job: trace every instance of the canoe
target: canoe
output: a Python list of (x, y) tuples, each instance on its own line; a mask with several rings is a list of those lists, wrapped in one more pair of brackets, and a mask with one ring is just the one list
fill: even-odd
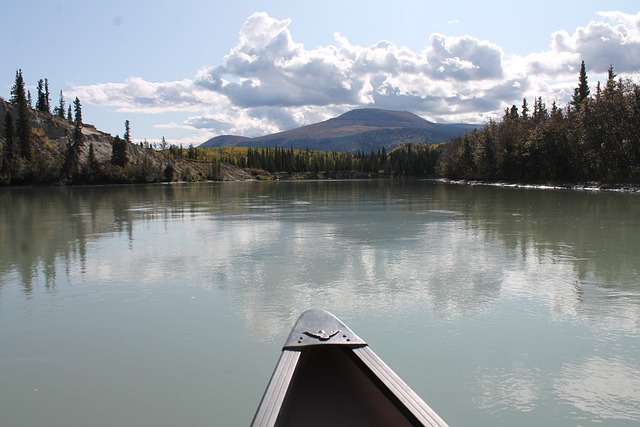
[(446, 423), (396, 374), (374, 353), (366, 343), (337, 318), (327, 311), (314, 309), (304, 312), (297, 321), (283, 347), (280, 357), (252, 422), (252, 427), (279, 426), (356, 426), (431, 426), (446, 427)]

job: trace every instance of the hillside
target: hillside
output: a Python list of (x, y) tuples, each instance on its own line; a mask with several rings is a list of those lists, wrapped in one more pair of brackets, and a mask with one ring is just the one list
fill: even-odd
[[(63, 173), (63, 169), (68, 152), (73, 143), (74, 125), (65, 119), (51, 114), (30, 109), (29, 120), (32, 132), (34, 155), (30, 162), (17, 158), (11, 166), (6, 165), (6, 122), (7, 112), (12, 117), (14, 124), (18, 115), (15, 106), (0, 98), (0, 117), (2, 121), (0, 128), (0, 161), (2, 167), (0, 171), (0, 184), (65, 184), (153, 182), (171, 180), (189, 180), (212, 179), (233, 180), (249, 178), (248, 174), (227, 164), (220, 164), (213, 178), (211, 163), (190, 161), (186, 159), (170, 157), (147, 146), (133, 143), (127, 144), (128, 163), (126, 167), (120, 168), (111, 164), (114, 136), (96, 129), (92, 124), (82, 123), (83, 143), (79, 151), (80, 166), (82, 170), (82, 177), (73, 179)], [(89, 152), (91, 146), (98, 166), (89, 172)]]
[(276, 147), (351, 152), (376, 150), (385, 147), (388, 151), (404, 143), (417, 142), (435, 143), (449, 140), (477, 127), (477, 125), (463, 124), (439, 124), (428, 121), (410, 112), (366, 108), (353, 110), (329, 120), (265, 136), (253, 138), (225, 135), (212, 138), (199, 146), (204, 147), (240, 146), (259, 147)]

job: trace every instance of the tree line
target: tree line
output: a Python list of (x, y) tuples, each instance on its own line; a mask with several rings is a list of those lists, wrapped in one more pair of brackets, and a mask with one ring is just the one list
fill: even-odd
[[(454, 179), (524, 181), (531, 182), (564, 181), (640, 182), (640, 86), (629, 79), (618, 78), (611, 66), (604, 87), (598, 82), (593, 94), (589, 86), (585, 63), (582, 62), (572, 100), (563, 108), (554, 101), (549, 107), (540, 96), (530, 105), (525, 97), (520, 107), (515, 105), (505, 109), (502, 118), (446, 143), (437, 144), (407, 143), (388, 152), (385, 147), (367, 153), (360, 151), (352, 153), (278, 147), (262, 148), (201, 148), (190, 145), (187, 149), (169, 143), (163, 138), (159, 147), (141, 141), (140, 150), (145, 153), (143, 160), (131, 161), (132, 144), (129, 120), (125, 121), (125, 131), (122, 139), (118, 134), (113, 138), (111, 160), (105, 164), (97, 161), (93, 145), (85, 149), (81, 103), (77, 97), (68, 107), (61, 90), (58, 105), (51, 110), (49, 83), (47, 79), (38, 80), (35, 110), (20, 69), (16, 73), (10, 100), (13, 113), (7, 110), (4, 122), (5, 142), (1, 151), (0, 184), (134, 182), (211, 179), (220, 179), (221, 164), (226, 163), (254, 173), (295, 173), (313, 176), (439, 176)], [(54, 116), (74, 126), (67, 145), (57, 156), (47, 138), (30, 125), (30, 110)], [(178, 172), (177, 163), (188, 164), (186, 171)], [(40, 149), (35, 149), (36, 138)]]
[(448, 143), (440, 158), (437, 171), (442, 176), (453, 179), (496, 180), (537, 182), (556, 181), (574, 182), (587, 181), (616, 182), (640, 182), (640, 86), (629, 79), (617, 78), (612, 66), (608, 69), (608, 78), (603, 88), (599, 81), (593, 94), (589, 85), (585, 64), (583, 60), (572, 99), (565, 108), (560, 108), (554, 100), (549, 108), (540, 97), (535, 100), (531, 109), (525, 97), (520, 109), (515, 105), (506, 109), (501, 121), (491, 121), (484, 127), (467, 134)]
[[(209, 173), (197, 174), (192, 171), (184, 176), (178, 175), (175, 167), (162, 159), (155, 150), (149, 148), (137, 150), (144, 154), (139, 155), (135, 162), (131, 162), (130, 155), (134, 148), (131, 137), (129, 120), (125, 120), (125, 130), (122, 139), (119, 135), (104, 138), (111, 143), (111, 157), (109, 161), (98, 161), (93, 143), (87, 147), (83, 131), (82, 105), (78, 97), (67, 108), (63, 92), (60, 92), (58, 105), (51, 110), (49, 83), (48, 79), (40, 79), (37, 84), (37, 95), (34, 109), (30, 92), (26, 90), (22, 70), (17, 70), (9, 101), (0, 130), (0, 135), (5, 136), (0, 151), (0, 185), (41, 184), (81, 184), (147, 182), (178, 179), (198, 179), (209, 177)], [(50, 140), (43, 130), (32, 125), (32, 118), (42, 121), (43, 117), (48, 117), (50, 122), (57, 122), (58, 127), (72, 125), (72, 131), (64, 130), (65, 136), (55, 143)]]
[(423, 177), (433, 175), (441, 149), (439, 144), (407, 143), (387, 152), (385, 146), (367, 153), (361, 150), (354, 153), (278, 147), (236, 147), (202, 148), (190, 146), (186, 149), (172, 145), (166, 149), (166, 153), (171, 157), (202, 161), (225, 163), (249, 171), (255, 175), (279, 173), (292, 174), (308, 174), (313, 177), (323, 176), (328, 177), (339, 176), (343, 177), (356, 176), (408, 176)]

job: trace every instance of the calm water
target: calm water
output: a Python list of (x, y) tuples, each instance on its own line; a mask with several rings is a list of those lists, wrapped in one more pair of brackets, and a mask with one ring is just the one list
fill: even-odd
[(0, 189), (0, 425), (9, 427), (226, 426), (248, 425), (279, 356), (281, 346), (300, 312), (313, 307), (327, 309), (347, 323), (452, 426), (637, 426), (640, 422), (640, 195), (631, 194), (475, 187), (414, 181), (329, 181), (185, 184), (117, 187)]

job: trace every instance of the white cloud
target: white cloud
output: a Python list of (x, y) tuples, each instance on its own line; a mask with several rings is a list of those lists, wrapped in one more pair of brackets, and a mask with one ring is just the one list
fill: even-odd
[(564, 30), (557, 31), (552, 36), (552, 48), (548, 56), (554, 55), (560, 58), (567, 59), (577, 57), (584, 61), (594, 72), (605, 73), (610, 65), (620, 72), (631, 72), (640, 65), (640, 12), (635, 15), (626, 14), (621, 12), (612, 11), (597, 13), (605, 21), (591, 21), (584, 27), (579, 27), (571, 34)]
[(117, 111), (128, 112), (159, 113), (169, 111), (199, 111), (212, 104), (228, 104), (225, 98), (210, 91), (203, 90), (195, 86), (191, 80), (158, 83), (148, 82), (139, 77), (131, 77), (123, 83), (108, 83), (74, 87), (69, 91), (72, 97), (79, 97), (82, 101), (102, 106), (115, 107)]
[(192, 111), (194, 116), (177, 125), (186, 129), (213, 134), (234, 133), (251, 136), (274, 132), (322, 120), (359, 106), (408, 110), (432, 119), (481, 123), (490, 117), (500, 116), (506, 105), (520, 104), (523, 97), (533, 98), (540, 96), (549, 103), (556, 97), (559, 103), (567, 102), (576, 83), (580, 61), (585, 60), (589, 73), (604, 73), (611, 63), (618, 73), (630, 72), (640, 66), (640, 13), (631, 15), (620, 12), (600, 12), (597, 19), (571, 32), (561, 29), (550, 35), (549, 49), (524, 56), (505, 57), (500, 45), (468, 35), (456, 37), (438, 33), (430, 35), (430, 42), (420, 53), (388, 41), (382, 41), (370, 46), (355, 45), (339, 33), (334, 34), (335, 44), (308, 49), (295, 40), (289, 29), (291, 19), (278, 20), (265, 13), (256, 13), (248, 17), (240, 32), (238, 41), (220, 63), (200, 69), (193, 79), (155, 83), (134, 76), (122, 83), (107, 83), (73, 88), (72, 96), (77, 96), (84, 102), (115, 108), (119, 111), (151, 113), (178, 111)]

